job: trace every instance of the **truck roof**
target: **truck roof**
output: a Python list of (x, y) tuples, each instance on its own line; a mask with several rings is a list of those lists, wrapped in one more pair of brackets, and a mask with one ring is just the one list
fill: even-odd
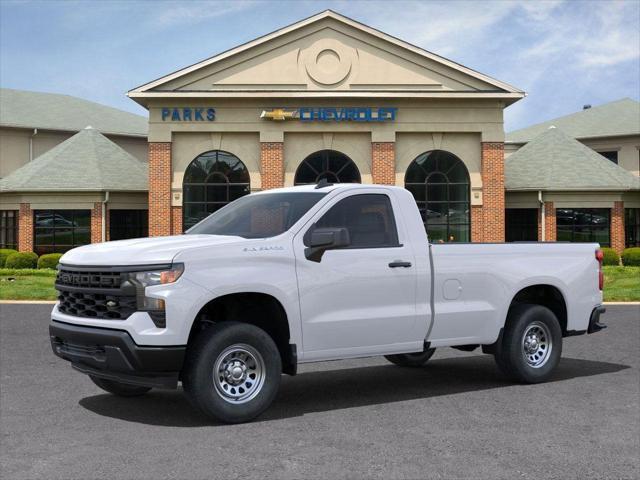
[(336, 190), (368, 189), (375, 188), (382, 188), (386, 189), (393, 188), (401, 188), (387, 185), (364, 184), (354, 183), (338, 183), (336, 184), (329, 184), (319, 187), (315, 184), (296, 186), (265, 190), (257, 193), (265, 194), (268, 193), (280, 193), (307, 192), (324, 192), (324, 193)]

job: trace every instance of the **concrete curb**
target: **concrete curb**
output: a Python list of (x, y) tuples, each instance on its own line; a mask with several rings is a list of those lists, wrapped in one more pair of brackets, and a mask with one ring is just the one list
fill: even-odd
[(627, 302), (603, 302), (604, 305), (628, 305), (626, 306), (633, 305), (640, 305), (640, 301), (631, 301)]
[(56, 303), (56, 301), (44, 300), (0, 300), (0, 305), (3, 304), (50, 304), (52, 305)]

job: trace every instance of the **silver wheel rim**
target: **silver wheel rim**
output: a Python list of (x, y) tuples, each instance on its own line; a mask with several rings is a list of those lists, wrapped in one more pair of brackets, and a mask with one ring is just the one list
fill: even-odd
[(530, 367), (537, 368), (544, 366), (550, 357), (553, 345), (550, 330), (543, 322), (535, 321), (528, 325), (522, 337), (522, 350), (525, 361)]
[(213, 381), (216, 391), (221, 398), (232, 404), (240, 404), (248, 402), (258, 395), (264, 384), (266, 373), (263, 357), (255, 348), (246, 344), (235, 344), (226, 348), (218, 357), (215, 362), (213, 372)]

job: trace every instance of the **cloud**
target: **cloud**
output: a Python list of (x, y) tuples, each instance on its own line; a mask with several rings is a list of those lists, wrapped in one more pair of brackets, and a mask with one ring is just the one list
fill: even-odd
[(230, 2), (210, 1), (200, 1), (164, 2), (158, 4), (166, 7), (156, 11), (150, 11), (150, 16), (147, 23), (150, 26), (163, 29), (174, 27), (181, 25), (191, 25), (209, 21), (215, 18), (242, 11), (255, 5), (257, 1), (249, 0), (238, 0)]

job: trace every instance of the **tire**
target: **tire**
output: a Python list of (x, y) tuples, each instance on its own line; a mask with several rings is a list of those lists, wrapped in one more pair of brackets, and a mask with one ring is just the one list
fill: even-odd
[(420, 367), (424, 365), (433, 355), (435, 351), (435, 348), (431, 348), (421, 352), (405, 354), (386, 355), (385, 358), (390, 362), (396, 365), (404, 367)]
[(562, 333), (560, 325), (554, 313), (543, 305), (521, 304), (513, 307), (509, 310), (502, 340), (498, 344), (495, 355), (495, 359), (499, 368), (506, 376), (515, 381), (525, 383), (540, 383), (548, 380), (559, 363), (562, 351)]
[(93, 383), (105, 391), (118, 396), (125, 397), (134, 397), (143, 395), (150, 391), (152, 387), (146, 387), (123, 383), (90, 375), (89, 376)]
[(188, 348), (182, 380), (183, 388), (190, 402), (207, 416), (226, 423), (240, 423), (249, 421), (257, 417), (269, 407), (278, 392), (282, 371), (281, 357), (273, 339), (262, 329), (250, 324), (229, 321), (219, 323), (201, 332)]

